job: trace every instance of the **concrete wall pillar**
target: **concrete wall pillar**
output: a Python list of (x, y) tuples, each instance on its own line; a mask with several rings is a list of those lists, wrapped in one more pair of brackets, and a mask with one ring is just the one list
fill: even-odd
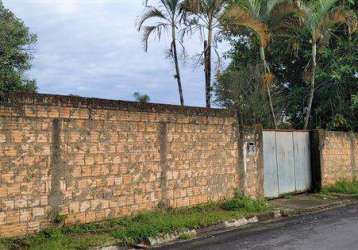
[(263, 187), (264, 183), (263, 152), (263, 136), (262, 132), (263, 130), (261, 125), (257, 125), (252, 127), (247, 127), (241, 128), (240, 133), (239, 155), (240, 163), (239, 169), (240, 183), (240, 191), (244, 194), (250, 197), (257, 198), (264, 198), (264, 191)]

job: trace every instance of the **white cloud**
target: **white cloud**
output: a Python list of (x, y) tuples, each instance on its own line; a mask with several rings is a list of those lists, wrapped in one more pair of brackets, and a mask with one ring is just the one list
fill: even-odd
[(59, 11), (61, 13), (66, 14), (70, 14), (74, 13), (78, 9), (79, 5), (78, 1), (72, 0), (63, 0), (61, 1), (54, 1), (54, 6), (55, 10)]
[[(135, 23), (138, 18), (143, 12), (143, 0), (3, 0), (5, 6), (11, 9), (18, 17), (22, 18), (27, 26), (38, 35), (38, 42), (32, 69), (28, 74), (37, 80), (40, 92), (79, 95), (118, 99), (132, 99), (133, 92), (138, 91), (149, 94), (152, 101), (157, 102), (178, 104), (177, 86), (173, 74), (173, 64), (165, 58), (165, 52), (168, 46), (168, 40), (163, 38), (161, 42), (154, 40), (150, 45), (149, 53), (144, 53), (140, 35), (136, 30)], [(189, 60), (182, 68), (183, 86), (187, 105), (204, 105), (204, 75), (201, 67), (193, 68), (193, 61)], [(202, 47), (201, 42), (197, 37), (186, 42), (188, 52), (192, 55), (200, 51)]]

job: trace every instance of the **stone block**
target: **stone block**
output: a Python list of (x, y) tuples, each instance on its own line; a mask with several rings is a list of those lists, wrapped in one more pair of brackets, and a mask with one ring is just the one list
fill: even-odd
[(4, 225), (0, 226), (0, 238), (5, 237), (18, 236), (22, 236), (26, 234), (27, 232), (27, 224), (12, 224), (8, 225)]
[(4, 187), (0, 187), (0, 198), (4, 198), (7, 197), (7, 188)]
[(33, 216), (36, 217), (41, 217), (45, 215), (45, 209), (42, 207), (36, 207), (38, 208), (33, 208), (32, 211)]

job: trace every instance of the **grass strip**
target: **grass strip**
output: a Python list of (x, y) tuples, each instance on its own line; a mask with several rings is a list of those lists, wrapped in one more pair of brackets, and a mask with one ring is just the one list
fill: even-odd
[(15, 249), (43, 250), (86, 249), (93, 247), (119, 243), (124, 244), (130, 244), (147, 241), (149, 237), (155, 237), (163, 234), (177, 232), (188, 229), (195, 229), (219, 223), (223, 221), (241, 218), (247, 216), (255, 215), (270, 210), (269, 204), (262, 200), (253, 200), (246, 197), (237, 196), (233, 199), (220, 203), (211, 203), (190, 208), (170, 209), (159, 209), (155, 211), (143, 213), (132, 217), (109, 220), (104, 222), (81, 225), (66, 226), (61, 228), (54, 228), (43, 231), (36, 235), (23, 238), (0, 240), (0, 249), (10, 250)]
[(347, 194), (358, 195), (358, 180), (354, 180), (350, 182), (350, 181), (341, 180), (336, 183), (337, 184), (327, 186), (323, 188), (322, 189), (322, 193), (336, 193)]

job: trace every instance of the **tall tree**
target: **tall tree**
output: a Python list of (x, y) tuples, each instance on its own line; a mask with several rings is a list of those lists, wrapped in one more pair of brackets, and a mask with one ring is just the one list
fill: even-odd
[(32, 56), (31, 50), (36, 41), (36, 35), (32, 34), (22, 21), (18, 18), (9, 10), (5, 8), (0, 0), (0, 92), (12, 92), (16, 91), (27, 92), (32, 92), (36, 91), (36, 84), (34, 80), (29, 80), (24, 76), (24, 72), (30, 69)]
[(257, 124), (262, 124), (266, 128), (271, 127), (271, 121), (270, 110), (266, 96), (266, 92), (262, 90), (262, 69), (261, 65), (253, 65), (249, 63), (249, 64), (236, 68), (234, 64), (232, 64), (226, 69), (218, 75), (217, 80), (214, 84), (215, 102), (220, 105), (231, 110), (237, 114), (238, 121), (240, 126), (251, 126)]
[(205, 82), (205, 87), (206, 107), (211, 108), (212, 74), (212, 55), (213, 47), (215, 40), (215, 31), (220, 25), (219, 18), (220, 20), (225, 4), (229, 1), (225, 0), (184, 0), (184, 8), (187, 15), (195, 17), (189, 23), (192, 25), (197, 27), (201, 31), (206, 31), (206, 38), (204, 41), (204, 47), (203, 52), (204, 60)]
[(254, 31), (259, 41), (259, 53), (263, 68), (263, 73), (262, 82), (266, 90), (273, 124), (276, 129), (277, 127), (277, 120), (273, 104), (271, 92), (271, 86), (273, 82), (273, 75), (266, 59), (266, 55), (265, 51), (270, 42), (271, 32), (278, 32), (281, 26), (280, 22), (292, 12), (293, 12), (294, 8), (293, 4), (289, 1), (281, 0), (234, 0), (225, 13), (224, 18), (225, 27), (236, 34), (240, 32), (240, 26)]
[(304, 123), (304, 129), (308, 128), (311, 115), (311, 112), (316, 86), (317, 54), (317, 45), (323, 45), (327, 41), (327, 37), (329, 37), (331, 30), (336, 24), (346, 24), (348, 28), (348, 33), (354, 32), (357, 28), (356, 16), (353, 11), (348, 11), (341, 7), (335, 7), (338, 0), (316, 0), (305, 3), (298, 0), (296, 2), (300, 12), (305, 28), (309, 31), (311, 40), (311, 60), (310, 65), (307, 65), (307, 71), (310, 71), (310, 89)]
[[(319, 59), (319, 66), (316, 75), (316, 87), (314, 101), (312, 108), (310, 126), (339, 130), (358, 130), (358, 113), (350, 107), (353, 100), (352, 93), (358, 93), (358, 46), (358, 33), (352, 35), (352, 40), (344, 34), (344, 26), (335, 31), (330, 41), (330, 46), (318, 49), (317, 56)], [(336, 120), (342, 120), (344, 126), (338, 126)], [(343, 119), (338, 119), (340, 117)]]
[[(341, 25), (332, 30), (332, 34), (317, 50), (317, 58), (319, 58), (316, 76), (316, 91), (311, 114), (310, 127), (315, 128), (342, 130), (347, 128), (358, 132), (358, 109), (352, 111), (352, 93), (358, 93), (358, 86), (357, 82), (358, 76), (358, 31), (347, 37), (346, 25)], [(275, 84), (273, 89), (273, 99), (276, 114), (281, 116), (285, 124), (280, 123), (280, 127), (294, 128), (298, 129), (303, 128), (307, 99), (309, 92), (308, 83), (311, 75), (308, 70), (303, 78), (301, 73), (304, 72), (311, 57), (310, 31), (299, 26), (299, 20), (294, 15), (284, 20), (283, 24), (288, 24), (287, 29), (279, 34), (271, 31), (271, 38), (269, 46), (266, 50), (267, 59), (270, 63), (270, 68), (275, 77)], [(238, 36), (226, 31), (223, 38), (231, 44), (231, 49), (224, 55), (230, 59), (230, 66), (223, 74), (239, 71), (246, 68), (248, 64), (257, 64), (260, 57), (259, 52), (259, 41), (251, 30), (245, 30)], [(358, 2), (349, 3), (343, 0), (342, 4), (358, 13)], [(267, 128), (272, 128), (272, 124), (262, 123)], [(346, 125), (340, 122), (342, 117), (346, 120)]]
[[(144, 14), (141, 18), (138, 25), (138, 31), (143, 31), (143, 40), (146, 52), (148, 49), (148, 41), (151, 35), (156, 35), (160, 41), (160, 39), (163, 31), (170, 31), (171, 37), (171, 42), (169, 51), (169, 55), (173, 60), (175, 67), (175, 71), (176, 73), (174, 77), (177, 81), (180, 100), (181, 105), (184, 106), (184, 99), (181, 78), (179, 62), (178, 49), (178, 43), (182, 43), (178, 39), (178, 31), (181, 24), (183, 20), (182, 17), (182, 6), (180, 0), (160, 0), (160, 7), (149, 6), (147, 5), (148, 1), (146, 1), (146, 10)], [(143, 24), (152, 19), (157, 20), (154, 24), (146, 26)]]

